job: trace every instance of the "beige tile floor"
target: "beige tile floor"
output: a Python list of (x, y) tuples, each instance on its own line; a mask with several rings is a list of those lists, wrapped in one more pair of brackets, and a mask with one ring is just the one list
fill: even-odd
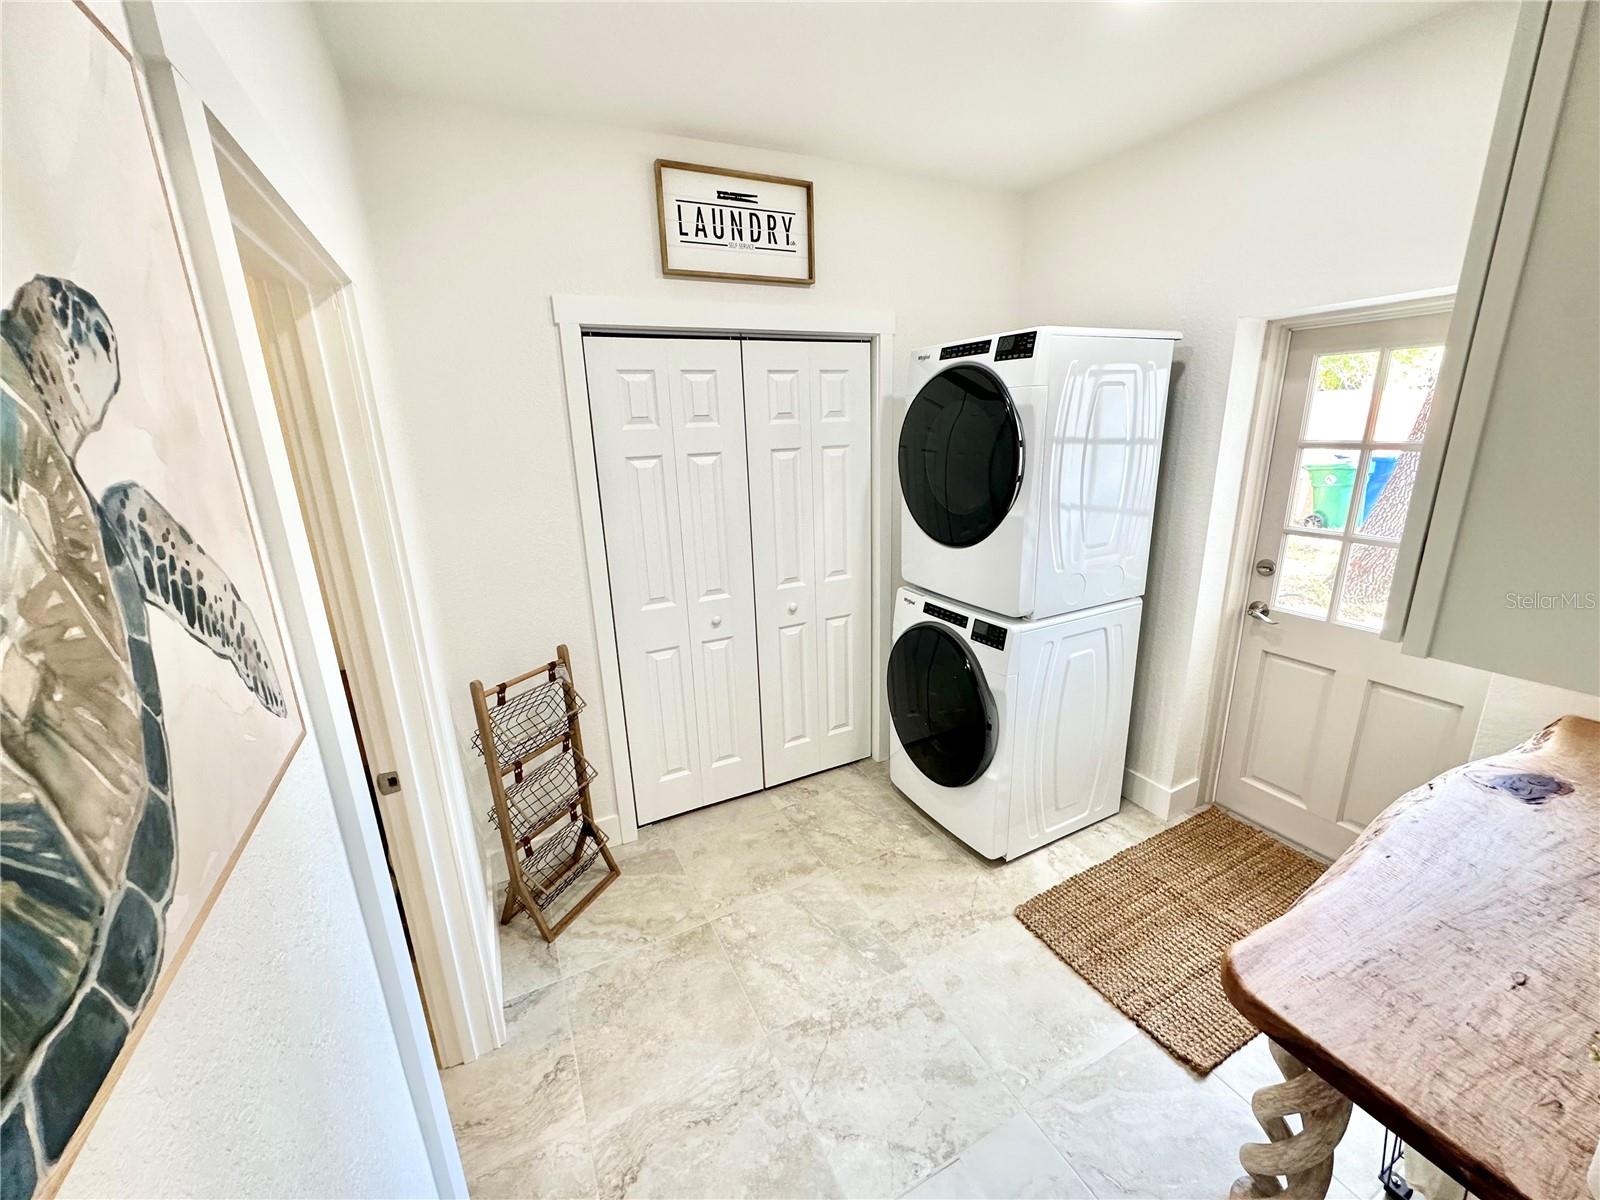
[[(891, 789), (883, 766), (864, 762), (649, 827), (617, 853), (624, 875), (550, 947), (523, 917), (501, 931), (510, 1039), (491, 1056), (444, 1072), (444, 1084), (472, 1194), (482, 1197), (1223, 1197), (1238, 1173), (1237, 1145), (1261, 1135), (1246, 1102), (1254, 1088), (1279, 1078), (1259, 1038), (1204, 1080), (1178, 1065), (1039, 943), (1010, 914), (1021, 900), (1159, 830), (1159, 823), (1135, 807), (1011, 864), (991, 864), (969, 853)], [(1373, 1196), (1382, 1131), (1359, 1111), (1336, 1159), (1336, 1197)]]

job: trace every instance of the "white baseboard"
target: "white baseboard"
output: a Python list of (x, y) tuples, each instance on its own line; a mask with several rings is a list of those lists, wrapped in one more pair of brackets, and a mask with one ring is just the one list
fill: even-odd
[(1173, 788), (1160, 784), (1130, 768), (1124, 768), (1123, 798), (1165, 821), (1170, 821), (1187, 813), (1195, 807), (1200, 792), (1200, 781), (1197, 777)]

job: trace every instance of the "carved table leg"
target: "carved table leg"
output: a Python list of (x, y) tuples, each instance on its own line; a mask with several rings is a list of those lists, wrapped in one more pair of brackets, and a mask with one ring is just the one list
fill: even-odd
[[(1230, 1200), (1277, 1197), (1287, 1200), (1324, 1200), (1332, 1181), (1334, 1151), (1349, 1122), (1352, 1105), (1344, 1096), (1303, 1065), (1279, 1045), (1269, 1040), (1270, 1051), (1286, 1081), (1256, 1090), (1251, 1108), (1271, 1141), (1267, 1144), (1247, 1143), (1240, 1148), (1240, 1162), (1248, 1174), (1235, 1182), (1230, 1192)], [(1283, 1119), (1293, 1113), (1300, 1117), (1301, 1127), (1297, 1133)]]

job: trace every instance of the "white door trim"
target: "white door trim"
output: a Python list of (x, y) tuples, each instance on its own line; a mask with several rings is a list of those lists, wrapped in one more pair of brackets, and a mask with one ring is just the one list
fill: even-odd
[[(891, 521), (896, 483), (892, 464), (891, 409), (894, 320), (892, 312), (786, 304), (554, 295), (551, 301), (552, 318), (558, 329), (574, 471), (577, 487), (602, 699), (617, 803), (616, 815), (599, 814), (600, 823), (624, 843), (636, 839), (638, 826), (621, 686), (621, 672), (609, 578), (582, 341), (584, 332), (723, 334), (862, 339), (870, 342), (872, 358), (873, 514), (872, 644), (874, 665), (880, 675), (887, 662), (891, 591)], [(881, 687), (874, 687), (872, 705), (873, 757), (880, 760), (887, 755), (887, 714)]]
[(1238, 321), (1226, 401), (1225, 423), (1245, 422), (1234, 527), (1217, 636), (1201, 762), (1198, 804), (1213, 803), (1221, 764), (1222, 743), (1230, 710), (1259, 528), (1260, 516), (1290, 339), (1298, 331), (1448, 311), (1454, 303), (1454, 289), (1439, 288), (1380, 299), (1306, 309), (1271, 319), (1249, 318)]
[[(404, 800), (384, 806), (390, 853), (406, 900), (411, 943), (429, 998), (440, 1058), (445, 1066), (471, 1060), (504, 1041), (497, 938), (451, 722), (435, 698), (442, 695), (423, 649), (419, 614), (360, 334), (355, 289), (322, 247), (214, 118), (207, 119), (219, 189), (225, 177), (234, 182), (233, 195), (221, 194), (225, 217), (302, 279), (332, 337), (327, 347), (327, 365), (341, 359), (347, 370), (329, 374), (329, 390), (307, 422), (318, 438), (326, 469), (320, 503), (342, 530), (343, 551), (349, 555), (350, 594), (337, 596), (341, 610), (360, 614), (363, 638), (346, 637), (347, 645), (362, 641), (370, 651), (377, 711), (362, 716), (383, 722), (394, 761), (372, 766), (399, 772)], [(240, 311), (230, 290), (216, 316), (232, 318), (248, 374), (257, 364), (258, 342), (249, 305)], [(236, 249), (218, 263), (223, 288), (244, 283)]]
[[(147, 22), (137, 22), (136, 46), (147, 81), (206, 334), (238, 442), (321, 758), (380, 986), (436, 1187), (441, 1196), (466, 1196), (466, 1184), (352, 724), (320, 588), (250, 303), (218, 160), (220, 129), (203, 98), (166, 60), (159, 34)], [(412, 939), (419, 965), (446, 983), (431, 1000), (441, 1057), (448, 1063), (478, 1057), (505, 1039), (494, 931), (475, 843), (457, 846), (440, 830), (439, 844), (420, 843), (412, 851), (431, 864), (433, 888), (449, 888), (456, 899), (425, 922), (412, 918)], [(429, 683), (404, 559), (368, 556), (359, 564), (391, 612), (406, 614), (402, 625), (373, 630), (372, 648), (391, 678), (402, 682), (411, 756), (398, 766), (422, 787), (441, 774), (439, 735), (448, 728), (428, 706)], [(398, 527), (373, 414), (348, 279), (323, 252), (320, 263), (341, 282), (326, 297), (339, 308), (357, 356), (352, 363), (357, 378), (347, 402), (360, 412), (364, 437), (344, 442), (329, 438), (329, 459), (369, 523), (376, 517), (390, 536)], [(300, 245), (288, 255), (306, 266), (321, 243), (286, 207), (280, 214), (300, 235)], [(439, 820), (448, 820), (449, 793), (432, 793)], [(281, 205), (280, 194), (262, 181), (262, 198)], [(482, 922), (469, 911), (473, 902), (485, 910)]]

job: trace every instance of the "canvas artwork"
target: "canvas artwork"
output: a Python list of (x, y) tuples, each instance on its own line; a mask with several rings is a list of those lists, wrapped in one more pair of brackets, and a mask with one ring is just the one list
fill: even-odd
[(303, 735), (279, 627), (133, 67), (121, 45), (82, 8), (53, 4), (4, 6), (0, 60), (0, 536), (0, 1184), (7, 1200), (52, 1192)]

